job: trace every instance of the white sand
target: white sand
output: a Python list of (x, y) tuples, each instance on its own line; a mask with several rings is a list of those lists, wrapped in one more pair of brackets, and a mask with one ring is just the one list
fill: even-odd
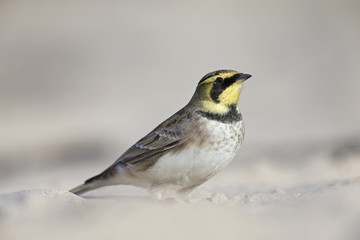
[[(230, 167), (204, 185), (195, 190), (189, 203), (182, 203), (170, 198), (162, 202), (153, 202), (144, 190), (131, 187), (118, 186), (105, 188), (89, 193), (83, 198), (72, 194), (65, 190), (50, 188), (24, 190), (0, 194), (0, 239), (140, 239), (314, 239), (326, 239), (357, 240), (360, 234), (358, 226), (360, 218), (360, 179), (355, 177), (360, 170), (359, 152), (353, 150), (342, 156), (341, 161), (333, 156), (324, 147), (286, 164), (279, 164), (279, 159), (270, 154), (268, 158), (261, 158), (262, 153), (245, 152), (250, 162), (236, 160)], [(49, 182), (53, 179), (63, 179), (58, 186), (64, 185), (68, 188), (80, 183), (77, 179), (89, 177), (85, 165), (73, 169), (67, 168), (39, 178), (37, 185), (41, 186), (40, 181)], [(22, 185), (26, 186), (27, 178), (25, 174)], [(346, 145), (341, 149), (349, 149)]]
[(31, 190), (1, 195), (0, 199), (1, 213), (1, 239), (110, 239), (116, 239), (120, 238), (133, 239), (145, 238), (150, 239), (216, 239), (220, 238), (231, 239), (241, 239), (246, 238), (259, 239), (357, 239), (359, 232), (357, 227), (359, 220), (360, 180), (348, 180), (335, 182), (328, 184), (304, 186), (294, 189), (276, 190), (251, 194), (245, 197), (235, 196), (227, 196), (221, 193), (217, 193), (207, 198), (193, 199), (191, 204), (181, 204), (170, 201), (162, 203), (156, 203), (142, 197), (121, 197), (106, 199), (83, 199), (65, 191), (52, 189), (44, 190)]

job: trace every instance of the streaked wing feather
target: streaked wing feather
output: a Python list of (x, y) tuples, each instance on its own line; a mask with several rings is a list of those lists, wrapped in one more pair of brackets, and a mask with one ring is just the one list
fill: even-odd
[(143, 138), (136, 143), (131, 147), (122, 155), (116, 161), (110, 168), (118, 164), (123, 165), (132, 165), (141, 163), (147, 161), (147, 159), (152, 158), (157, 155), (161, 156), (168, 151), (177, 147), (183, 143), (187, 139), (189, 135), (189, 127), (188, 127), (190, 119), (188, 112), (184, 108), (165, 121)]

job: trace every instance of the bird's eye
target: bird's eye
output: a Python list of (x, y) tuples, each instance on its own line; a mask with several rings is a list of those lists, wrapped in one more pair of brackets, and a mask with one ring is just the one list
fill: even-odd
[(220, 77), (216, 78), (215, 82), (219, 84), (222, 84), (224, 81), (224, 79)]

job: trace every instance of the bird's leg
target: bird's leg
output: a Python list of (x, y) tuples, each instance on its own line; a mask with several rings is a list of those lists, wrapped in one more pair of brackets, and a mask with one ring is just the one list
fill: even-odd
[(154, 184), (150, 187), (149, 192), (152, 199), (159, 200), (159, 201), (164, 200), (165, 196), (166, 196), (167, 188), (166, 184)]
[(191, 192), (197, 187), (202, 184), (197, 184), (195, 185), (181, 189), (178, 191), (177, 192), (177, 198), (178, 196), (177, 200), (180, 202), (183, 202), (190, 203)]

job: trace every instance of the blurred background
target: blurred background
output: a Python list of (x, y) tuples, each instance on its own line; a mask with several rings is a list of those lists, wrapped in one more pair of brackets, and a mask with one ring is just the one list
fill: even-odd
[[(114, 1), (70, 0), (54, 1), (32, 0), (0, 0), (0, 239), (63, 239), (71, 234), (73, 239), (133, 239), (320, 239), (359, 240), (359, 227), (360, 175), (360, 21), (360, 1), (303, 0), (293, 1), (237, 1), (233, 0), (211, 1)], [(237, 70), (253, 75), (242, 91), (239, 104), (246, 126), (245, 141), (235, 160), (221, 173), (194, 191), (194, 204), (155, 204), (148, 200), (146, 191), (126, 186), (105, 188), (89, 193), (86, 201), (66, 191), (108, 167), (129, 147), (189, 101), (200, 78), (208, 72), (224, 68)]]
[[(235, 69), (253, 75), (242, 91), (239, 104), (246, 123), (246, 139), (235, 164), (252, 164), (260, 159), (268, 161), (280, 161), (280, 165), (300, 161), (315, 152), (326, 150), (326, 157), (342, 157), (349, 153), (358, 157), (360, 152), (360, 67), (360, 29), (359, 1), (102, 1), (82, 1), (0, 0), (0, 187), (4, 189), (18, 187), (52, 186), (69, 188), (105, 168), (133, 143), (187, 103), (190, 99), (200, 78), (208, 72), (219, 69)], [(86, 174), (77, 174), (70, 180), (63, 174), (86, 169)], [(61, 168), (63, 173), (55, 175)]]

